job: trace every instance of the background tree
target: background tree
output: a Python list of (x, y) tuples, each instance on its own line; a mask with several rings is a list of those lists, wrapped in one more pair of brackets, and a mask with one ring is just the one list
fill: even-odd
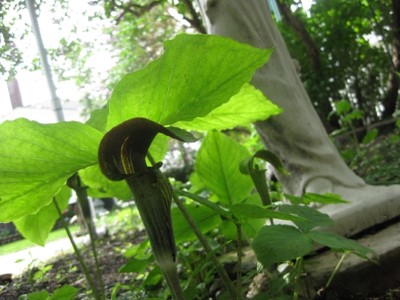
[[(301, 78), (326, 128), (331, 131), (345, 125), (339, 123), (339, 118), (331, 113), (335, 103), (344, 99), (350, 103), (353, 110), (358, 112), (357, 126), (367, 125), (392, 116), (395, 111), (398, 99), (399, 79), (396, 75), (400, 68), (399, 57), (400, 49), (398, 0), (387, 0), (376, 3), (372, 1), (347, 1), (343, 0), (331, 1), (319, 0), (314, 2), (309, 11), (305, 11), (301, 5), (301, 1), (287, 0), (279, 0), (278, 5), (284, 21), (278, 24), (291, 53), (301, 66)], [(142, 67), (162, 53), (162, 41), (169, 39), (180, 32), (205, 32), (195, 1), (191, 0), (144, 0), (138, 1), (97, 0), (89, 2), (90, 6), (82, 15), (89, 23), (76, 22), (70, 10), (69, 1), (37, 0), (38, 9), (42, 4), (54, 10), (54, 26), (64, 27), (68, 23), (71, 27), (65, 31), (69, 33), (60, 37), (58, 47), (48, 49), (52, 66), (60, 81), (74, 79), (81, 92), (80, 97), (89, 111), (94, 108), (103, 106), (110, 95), (110, 91), (123, 74)], [(23, 19), (17, 12), (25, 9), (24, 1), (2, 1), (0, 12), (2, 17), (1, 32), (5, 44), (0, 50), (1, 74), (14, 74), (16, 66), (38, 68), (37, 60), (25, 62), (21, 66), (21, 51), (15, 47), (15, 39), (20, 38), (21, 33), (17, 33), (12, 24)], [(92, 64), (100, 48), (107, 53), (113, 67), (97, 69)], [(92, 31), (102, 29), (102, 36), (100, 40), (83, 33)], [(28, 32), (29, 26), (25, 25), (23, 32)]]
[[(332, 109), (332, 104), (343, 99), (347, 99), (355, 109), (359, 109), (363, 112), (360, 125), (367, 125), (392, 116), (395, 110), (398, 99), (398, 79), (394, 74), (398, 67), (398, 55), (399, 9), (395, 10), (399, 1), (389, 0), (377, 2), (369, 1), (316, 1), (309, 12), (305, 12), (302, 7), (295, 1), (278, 0), (279, 6), (283, 16), (284, 22), (280, 23), (280, 28), (293, 57), (299, 61), (301, 66), (301, 77), (312, 100), (320, 116), (327, 125), (326, 119)], [(331, 120), (330, 125), (337, 128), (337, 123)]]

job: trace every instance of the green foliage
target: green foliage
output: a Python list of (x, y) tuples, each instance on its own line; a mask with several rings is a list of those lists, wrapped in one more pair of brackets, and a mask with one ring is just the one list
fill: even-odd
[[(19, 219), (14, 221), (14, 223), (19, 232), (27, 239), (39, 245), (44, 246), (50, 232), (59, 216), (53, 202), (50, 203), (50, 204), (40, 209), (40, 211), (35, 214), (25, 216)], [(67, 207), (71, 192), (65, 185), (55, 197), (53, 201), (57, 201), (60, 208), (64, 209)]]
[(275, 263), (280, 263), (294, 259), (298, 257), (304, 256), (312, 250), (312, 240), (305, 234), (293, 226), (285, 225), (273, 225), (262, 227), (258, 234), (253, 241), (252, 246), (257, 256), (257, 259), (266, 267), (267, 267)]
[(249, 155), (248, 151), (242, 146), (237, 143), (233, 140), (216, 131), (211, 131), (207, 136), (198, 152), (195, 165), (196, 171), (198, 175), (207, 188), (211, 190), (217, 196), (219, 201), (224, 204), (229, 206), (233, 204), (243, 201), (249, 193), (253, 186), (250, 178), (242, 174), (238, 168), (242, 160), (246, 159)]
[(115, 197), (122, 200), (128, 200), (132, 198), (132, 195), (128, 187), (124, 181), (117, 182), (107, 179), (101, 172), (97, 164), (89, 167), (79, 171), (79, 174), (84, 183), (90, 187), (88, 191), (89, 195), (95, 197), (101, 198), (102, 197)]
[(165, 52), (163, 56), (150, 64), (144, 69), (128, 75), (123, 78), (114, 89), (109, 105), (109, 113), (107, 126), (109, 129), (122, 122), (134, 117), (144, 117), (164, 125), (173, 124), (180, 121), (189, 121), (196, 117), (203, 117), (238, 93), (243, 84), (249, 81), (255, 69), (264, 64), (272, 51), (257, 49), (222, 37), (199, 35), (179, 35), (172, 41), (165, 43)]
[(77, 122), (66, 122), (55, 124), (41, 124), (23, 119), (8, 121), (0, 125), (0, 156), (0, 222), (7, 222), (16, 220), (24, 216), (37, 213), (42, 207), (47, 206), (58, 193), (67, 180), (74, 172), (97, 163), (97, 149), (101, 136), (99, 132), (91, 127)]
[[(377, 3), (373, 1), (315, 1), (307, 13), (299, 5), (293, 13), (311, 37), (310, 41), (305, 40), (285, 22), (279, 24), (281, 31), (292, 56), (297, 59), (301, 66), (301, 78), (313, 103), (324, 121), (332, 109), (330, 103), (340, 100), (344, 98), (350, 100), (353, 109), (357, 108), (363, 112), (362, 121), (367, 124), (377, 121), (380, 117), (377, 113), (377, 104), (384, 104), (387, 88), (386, 84), (392, 67), (386, 48), (391, 44), (391, 21), (392, 17), (391, 6), (391, 1), (387, 0)], [(332, 118), (330, 123), (337, 128), (338, 124)], [(314, 46), (315, 52), (312, 52), (310, 46)], [(296, 1), (287, 1), (292, 4)]]
[[(320, 196), (312, 194), (293, 198), (294, 205), (265, 205), (265, 193), (256, 194), (254, 190), (267, 191), (266, 185), (260, 188), (260, 179), (264, 171), (255, 160), (261, 159), (271, 163), (285, 173), (283, 166), (276, 156), (267, 151), (259, 151), (252, 157), (246, 148), (233, 139), (216, 130), (224, 129), (267, 118), (281, 111), (248, 83), (255, 70), (268, 60), (271, 51), (254, 48), (223, 37), (200, 35), (182, 35), (166, 43), (165, 54), (144, 69), (125, 76), (114, 90), (107, 109), (95, 111), (87, 124), (68, 122), (44, 125), (22, 119), (0, 124), (0, 221), (14, 220), (26, 237), (38, 243), (44, 243), (52, 222), (43, 226), (44, 218), (54, 221), (53, 197), (62, 208), (68, 198), (67, 191), (62, 190), (63, 196), (57, 197), (68, 178), (79, 172), (83, 182), (93, 194), (129, 198), (126, 185), (113, 183), (109, 180), (125, 180), (134, 196), (136, 205), (149, 237), (153, 256), (160, 267), (148, 268), (153, 258), (147, 254), (148, 241), (136, 246), (125, 253), (131, 260), (119, 270), (123, 272), (146, 272), (141, 284), (149, 290), (160, 284), (164, 275), (174, 299), (182, 299), (176, 266), (176, 240), (186, 247), (195, 244), (193, 232), (206, 251), (207, 259), (198, 266), (189, 266), (202, 280), (197, 289), (204, 291), (204, 284), (212, 281), (215, 268), (222, 278), (231, 297), (242, 297), (241, 289), (233, 289), (229, 278), (215, 257), (217, 252), (235, 248), (238, 254), (238, 288), (241, 281), (241, 254), (245, 243), (252, 245), (259, 261), (265, 266), (301, 258), (311, 251), (314, 243), (320, 243), (339, 251), (353, 252), (362, 257), (369, 257), (371, 250), (336, 235), (317, 232), (316, 227), (332, 226), (332, 219), (305, 205), (311, 202), (331, 203), (344, 201), (335, 195)], [(208, 132), (199, 149), (195, 164), (196, 176), (192, 176), (196, 188), (201, 188), (202, 195), (191, 194), (184, 190), (173, 194), (172, 188), (159, 169), (161, 164), (156, 162), (164, 157), (168, 140), (159, 137), (158, 133), (184, 141), (193, 138), (191, 134), (178, 127)], [(81, 263), (95, 296), (102, 298), (102, 291), (97, 291), (85, 264)], [(274, 225), (274, 218), (289, 221), (295, 225)], [(186, 294), (192, 293), (195, 279), (189, 277)], [(173, 198), (177, 208), (172, 209), (173, 222), (171, 224), (171, 203)], [(46, 291), (31, 297), (50, 297)], [(214, 238), (212, 248), (204, 234)], [(179, 195), (192, 199), (183, 202), (175, 195)], [(114, 299), (118, 290), (125, 287), (116, 285), (113, 294)], [(270, 219), (271, 225), (264, 226), (266, 218)], [(66, 300), (71, 291), (65, 290)], [(99, 173), (98, 161), (104, 176)], [(166, 291), (161, 298), (168, 297)], [(104, 134), (104, 128), (111, 129)]]
[(374, 137), (375, 133), (372, 131), (364, 137), (363, 144), (360, 145), (359, 151), (355, 153), (355, 155), (350, 156), (347, 162), (352, 166), (353, 170), (367, 182), (374, 185), (383, 184), (385, 185), (390, 184), (400, 184), (400, 167), (399, 163), (400, 157), (400, 131), (396, 128), (393, 133), (380, 136)]
[(75, 298), (78, 293), (78, 289), (72, 286), (68, 285), (63, 285), (62, 287), (55, 290), (52, 295), (50, 294), (45, 290), (28, 294), (27, 297), (28, 300), (70, 300), (75, 299)]
[[(218, 227), (221, 221), (220, 217), (218, 213), (205, 207), (192, 204), (187, 204), (186, 208), (188, 212), (202, 233), (205, 234), (209, 232)], [(172, 217), (174, 232), (175, 239), (176, 243), (190, 242), (196, 240), (196, 236), (188, 224), (186, 220), (177, 207), (172, 208)]]
[[(257, 90), (252, 86), (246, 83), (237, 94), (232, 97), (228, 102), (223, 104), (212, 111), (206, 117), (197, 117), (190, 121), (181, 121), (176, 123), (175, 126), (187, 129), (193, 129), (197, 131), (202, 131), (230, 129), (239, 125), (244, 125), (261, 119), (266, 115), (272, 116), (283, 111), (271, 102), (266, 102), (264, 96), (261, 91)], [(244, 108), (243, 103), (247, 103)]]

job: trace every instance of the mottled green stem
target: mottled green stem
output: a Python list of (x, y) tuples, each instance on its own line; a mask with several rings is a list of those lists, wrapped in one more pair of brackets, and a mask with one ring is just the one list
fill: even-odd
[(335, 267), (335, 268), (328, 280), (325, 287), (328, 288), (333, 280), (334, 277), (340, 268), (347, 254), (345, 251), (339, 261)]
[(74, 190), (77, 196), (79, 205), (83, 211), (84, 220), (88, 230), (90, 240), (90, 244), (91, 250), (95, 263), (96, 272), (95, 273), (97, 281), (98, 281), (101, 299), (105, 299), (105, 293), (104, 295), (105, 288), (103, 280), (96, 248), (95, 241), (97, 238), (97, 234), (95, 226), (93, 219), (92, 212), (90, 209), (89, 204), (87, 193), (87, 187), (82, 185), (81, 179), (78, 174), (74, 174), (68, 181), (68, 185)]
[(242, 299), (241, 298), (242, 292), (242, 259), (243, 255), (242, 248), (242, 231), (240, 223), (236, 223), (237, 237), (237, 294), (238, 300)]
[(293, 300), (298, 300), (299, 298), (301, 286), (301, 276), (303, 269), (303, 257), (299, 257), (296, 259), (295, 270), (295, 278), (294, 285)]
[(78, 261), (87, 280), (95, 298), (96, 299), (101, 299), (99, 295), (91, 275), (90, 274), (87, 266), (81, 254), (79, 249), (76, 244), (73, 237), (68, 225), (65, 221), (63, 217), (63, 215), (57, 201), (53, 200), (53, 202), (57, 211), (59, 215), (63, 226), (66, 232), (71, 244), (73, 248)]

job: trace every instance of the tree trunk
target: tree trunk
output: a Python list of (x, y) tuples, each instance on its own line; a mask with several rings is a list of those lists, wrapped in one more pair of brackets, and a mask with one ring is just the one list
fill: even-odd
[(399, 95), (400, 81), (399, 75), (400, 69), (400, 0), (392, 0), (392, 10), (393, 16), (392, 25), (392, 55), (393, 69), (389, 75), (387, 87), (387, 94), (383, 100), (384, 110), (383, 114), (383, 118), (388, 118), (392, 116), (395, 111)]
[(303, 22), (299, 18), (294, 15), (290, 9), (290, 7), (285, 4), (282, 0), (278, 0), (277, 3), (280, 11), (283, 17), (283, 19), (292, 30), (298, 34), (305, 45), (307, 52), (312, 63), (312, 66), (315, 73), (320, 74), (322, 73), (320, 54), (318, 47), (308, 32)]

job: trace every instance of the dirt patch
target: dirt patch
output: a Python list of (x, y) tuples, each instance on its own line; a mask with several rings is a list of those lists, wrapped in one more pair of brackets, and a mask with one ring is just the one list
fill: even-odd
[[(22, 295), (44, 290), (50, 293), (66, 284), (76, 287), (80, 291), (77, 299), (93, 299), (90, 289), (74, 253), (56, 257), (44, 264), (42, 264), (29, 270), (21, 275), (11, 279), (5, 278), (0, 284), (0, 300), (18, 299)], [(123, 256), (121, 250), (127, 248), (131, 244), (135, 244), (141, 242), (145, 236), (145, 232), (130, 231), (129, 232), (117, 233), (111, 236), (107, 235), (96, 241), (96, 246), (98, 254), (106, 292), (106, 299), (110, 299), (112, 288), (118, 283), (125, 285), (130, 285), (139, 284), (135, 279), (137, 274), (127, 273), (118, 273), (119, 268), (127, 262), (127, 258)], [(94, 260), (90, 250), (87, 246), (83, 246), (82, 251), (84, 260), (88, 264), (92, 274), (94, 274)]]

